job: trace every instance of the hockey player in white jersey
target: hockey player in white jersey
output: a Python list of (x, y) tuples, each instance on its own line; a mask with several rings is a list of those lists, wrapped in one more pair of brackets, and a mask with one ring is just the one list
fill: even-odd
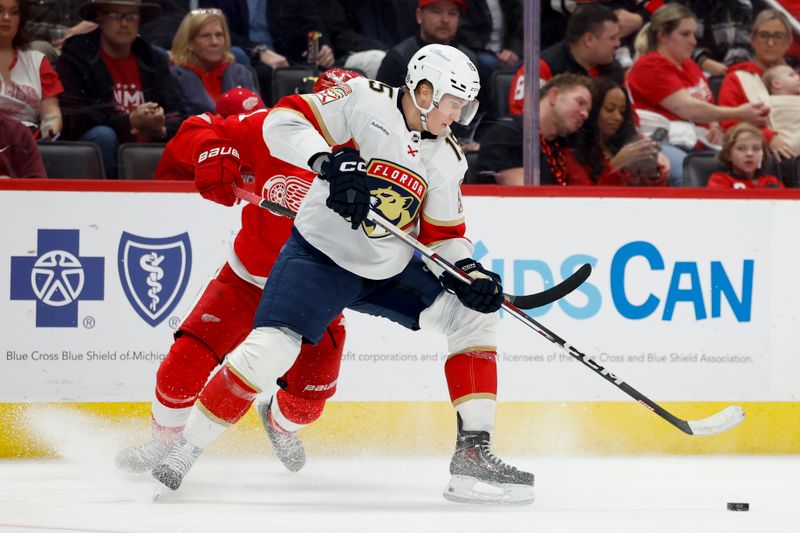
[[(434, 44), (421, 48), (410, 61), (405, 87), (400, 90), (369, 79), (356, 79), (313, 95), (293, 95), (280, 101), (264, 122), (262, 134), (272, 156), (319, 173), (296, 217), (294, 228), (268, 278), (250, 336), (227, 357), (225, 365), (209, 382), (193, 408), (181, 437), (153, 471), (154, 478), (175, 491), (203, 449), (227, 428), (218, 414), (247, 409), (259, 392), (268, 387), (295, 362), (302, 342), (318, 342), (330, 320), (345, 307), (390, 319), (410, 329), (428, 328), (446, 335), (450, 354), (444, 366), (450, 396), (457, 413), (457, 445), (450, 465), (451, 479), (443, 494), (447, 499), (465, 502), (532, 503), (534, 476), (505, 464), (490, 451), (490, 435), (494, 427), (497, 388), (496, 361), (497, 312), (503, 300), (500, 278), (472, 259), (472, 245), (466, 237), (460, 185), (467, 166), (465, 158), (448, 127), (454, 121), (467, 125), (475, 114), (480, 83), (476, 68), (463, 53), (449, 46)], [(370, 207), (469, 274), (474, 283), (466, 284), (412, 254), (411, 248), (367, 220)]]

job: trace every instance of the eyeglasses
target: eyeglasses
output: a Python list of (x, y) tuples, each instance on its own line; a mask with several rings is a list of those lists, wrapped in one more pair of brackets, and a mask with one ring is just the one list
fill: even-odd
[(771, 40), (777, 42), (783, 42), (788, 40), (789, 35), (785, 32), (780, 32), (772, 33), (764, 31), (755, 32), (755, 36), (760, 40), (764, 42), (768, 42)]
[(103, 13), (102, 17), (114, 20), (116, 22), (121, 22), (124, 20), (130, 22), (138, 22), (142, 16), (138, 12), (132, 13), (108, 12), (110, 13)]
[(191, 15), (212, 15), (223, 16), (222, 10), (217, 8), (200, 8), (189, 11)]

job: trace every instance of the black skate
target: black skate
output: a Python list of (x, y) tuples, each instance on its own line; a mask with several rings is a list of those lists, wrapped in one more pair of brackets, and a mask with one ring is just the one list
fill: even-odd
[(300, 470), (304, 467), (306, 461), (306, 457), (303, 444), (296, 432), (287, 432), (275, 427), (271, 414), (271, 405), (274, 400), (274, 395), (269, 402), (257, 404), (257, 410), (263, 425), (266, 430), (277, 456), (285, 467), (292, 472), (296, 472)]
[(189, 443), (184, 437), (180, 437), (169, 450), (167, 454), (152, 470), (152, 476), (161, 483), (172, 490), (177, 490), (180, 486), (183, 479), (203, 450)]
[(445, 498), (451, 501), (465, 503), (500, 504), (531, 504), (534, 499), (534, 475), (517, 469), (506, 464), (491, 452), (489, 432), (480, 431), (466, 431), (459, 429), (456, 447), (450, 466), (451, 479), (443, 494)]

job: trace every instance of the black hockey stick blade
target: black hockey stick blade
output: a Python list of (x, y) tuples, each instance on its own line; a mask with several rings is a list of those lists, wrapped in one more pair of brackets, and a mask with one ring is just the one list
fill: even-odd
[(591, 274), (593, 268), (587, 263), (583, 265), (569, 277), (558, 284), (548, 289), (541, 292), (528, 295), (509, 295), (507, 299), (510, 303), (521, 309), (532, 309), (542, 307), (550, 304), (568, 295), (586, 281)]

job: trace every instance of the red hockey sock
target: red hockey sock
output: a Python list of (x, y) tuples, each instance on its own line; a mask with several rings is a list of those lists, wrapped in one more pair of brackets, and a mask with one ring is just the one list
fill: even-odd
[(184, 334), (177, 338), (171, 347), (169, 352), (158, 368), (155, 395), (159, 403), (171, 409), (190, 408), (202, 389), (212, 371), (218, 366), (219, 362), (215, 354), (203, 343), (194, 337)]
[[(282, 389), (279, 389), (276, 395), (276, 399), (279, 412), (290, 422), (297, 425), (307, 425), (318, 419), (321, 415), (325, 405), (326, 399), (308, 399), (295, 395), (289, 393)], [(280, 417), (276, 422), (281, 422)]]
[(445, 364), (445, 372), (451, 400), (455, 405), (470, 399), (480, 398), (495, 399), (497, 390), (496, 351), (476, 350), (452, 355)]
[(248, 385), (227, 366), (223, 366), (208, 383), (200, 394), (199, 402), (206, 412), (220, 421), (232, 424), (236, 423), (247, 411), (257, 395), (257, 391)]

